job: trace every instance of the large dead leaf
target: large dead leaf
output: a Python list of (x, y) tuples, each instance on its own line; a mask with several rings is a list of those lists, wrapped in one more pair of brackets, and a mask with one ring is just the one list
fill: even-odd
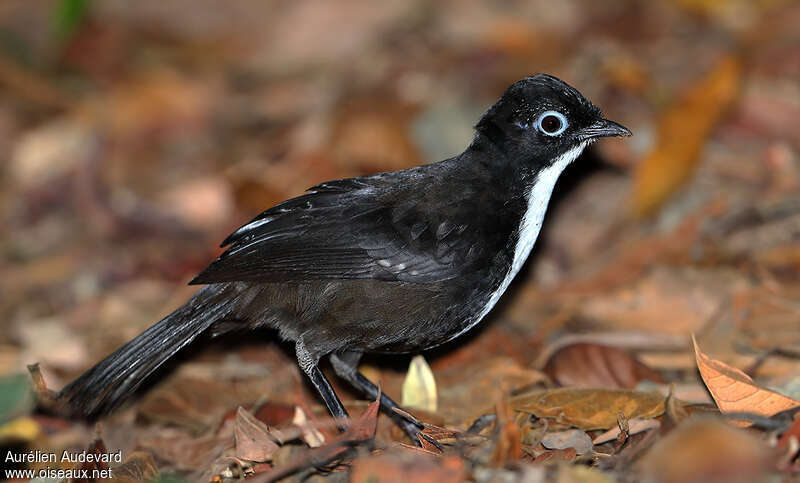
[[(749, 413), (769, 417), (785, 410), (800, 407), (800, 401), (788, 397), (767, 389), (759, 387), (747, 374), (718, 360), (713, 359), (702, 353), (693, 336), (697, 366), (703, 380), (721, 412), (726, 413)], [(740, 426), (750, 426), (748, 421), (736, 421)]]
[(562, 388), (556, 389), (536, 391), (513, 397), (510, 402), (511, 407), (518, 411), (529, 412), (541, 418), (553, 418), (563, 423), (570, 424), (585, 430), (607, 429), (616, 425), (618, 414), (622, 413), (626, 418), (652, 418), (663, 414), (665, 398), (661, 395), (646, 392), (622, 389), (601, 389)]
[(563, 348), (554, 353), (545, 366), (544, 371), (559, 385), (569, 387), (604, 387), (633, 388), (642, 380), (646, 379), (654, 382), (664, 382), (660, 375), (636, 359), (626, 351), (617, 348), (595, 344), (585, 343), (577, 343)]
[(636, 167), (633, 206), (634, 213), (639, 216), (651, 213), (659, 207), (663, 201), (685, 182), (695, 168), (702, 148), (720, 116), (735, 97), (741, 75), (741, 65), (737, 58), (730, 56), (725, 58), (704, 78), (689, 88), (662, 116), (659, 123), (656, 143), (649, 155)]

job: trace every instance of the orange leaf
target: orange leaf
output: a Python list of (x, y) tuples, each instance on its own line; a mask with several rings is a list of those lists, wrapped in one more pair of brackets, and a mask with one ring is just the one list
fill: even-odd
[(659, 122), (656, 142), (654, 148), (644, 160), (637, 165), (635, 176), (633, 207), (635, 215), (640, 216), (650, 214), (659, 207), (663, 201), (684, 183), (693, 172), (704, 144), (720, 116), (735, 97), (741, 75), (740, 61), (732, 55), (723, 59), (710, 74), (690, 88), (664, 113)]
[[(696, 357), (696, 362), (702, 378), (705, 384), (722, 413), (750, 413), (768, 417), (785, 410), (800, 407), (800, 401), (793, 399), (770, 390), (759, 387), (754, 382), (747, 374), (720, 361), (711, 358), (701, 352), (693, 336), (692, 338)], [(745, 421), (737, 421), (737, 425), (744, 427), (748, 426), (752, 423)]]

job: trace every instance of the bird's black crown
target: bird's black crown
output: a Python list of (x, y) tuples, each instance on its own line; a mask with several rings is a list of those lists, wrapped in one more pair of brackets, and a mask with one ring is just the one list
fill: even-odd
[(482, 117), (476, 126), (478, 138), (485, 137), (508, 154), (526, 159), (553, 159), (562, 153), (582, 143), (588, 143), (598, 137), (607, 136), (630, 135), (627, 130), (602, 118), (602, 111), (570, 85), (550, 75), (539, 74), (521, 79), (510, 86), (503, 95)]

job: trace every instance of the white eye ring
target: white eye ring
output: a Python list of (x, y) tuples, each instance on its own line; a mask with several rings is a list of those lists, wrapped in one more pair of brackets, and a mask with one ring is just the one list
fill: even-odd
[[(538, 117), (534, 125), (540, 132), (548, 136), (556, 136), (562, 134), (568, 126), (568, 122), (566, 118), (562, 113), (555, 111), (546, 111)], [(560, 122), (557, 128), (553, 130), (549, 117), (554, 117)]]

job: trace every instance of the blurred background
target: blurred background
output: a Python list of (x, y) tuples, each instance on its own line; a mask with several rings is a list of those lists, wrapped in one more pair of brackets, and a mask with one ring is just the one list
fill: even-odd
[[(2, 0), (0, 10), (0, 371), (6, 394), (26, 394), (26, 364), (39, 361), (47, 384), (55, 390), (179, 305), (195, 290), (185, 284), (220, 252), (217, 244), (230, 232), (266, 208), (325, 180), (406, 168), (459, 154), (471, 141), (473, 124), (511, 82), (541, 71), (561, 77), (635, 134), (631, 139), (598, 142), (560, 181), (539, 242), (524, 273), (480, 333), (427, 356), (439, 387), (439, 403), (432, 420), (463, 428), (501, 393), (537, 384), (635, 386), (642, 377), (619, 378), (633, 365), (584, 352), (554, 358), (558, 350), (578, 341), (617, 348), (651, 371), (650, 381), (676, 383), (688, 400), (709, 401), (697, 374), (688, 334), (695, 333), (704, 350), (786, 394), (800, 398), (800, 142), (800, 2), (783, 0), (454, 1), (194, 0)], [(250, 334), (242, 344), (231, 340), (199, 348), (105, 430), (108, 447), (155, 451), (157, 468), (196, 469), (214, 458), (187, 446), (239, 404), (270, 401), (277, 422), (281, 406), (319, 405), (282, 347)], [(32, 447), (75, 447), (86, 443), (92, 427), (37, 416), (17, 440)], [(408, 361), (374, 359), (364, 369), (398, 397)], [(30, 397), (8, 397), (0, 423), (26, 418), (34, 411)]]

